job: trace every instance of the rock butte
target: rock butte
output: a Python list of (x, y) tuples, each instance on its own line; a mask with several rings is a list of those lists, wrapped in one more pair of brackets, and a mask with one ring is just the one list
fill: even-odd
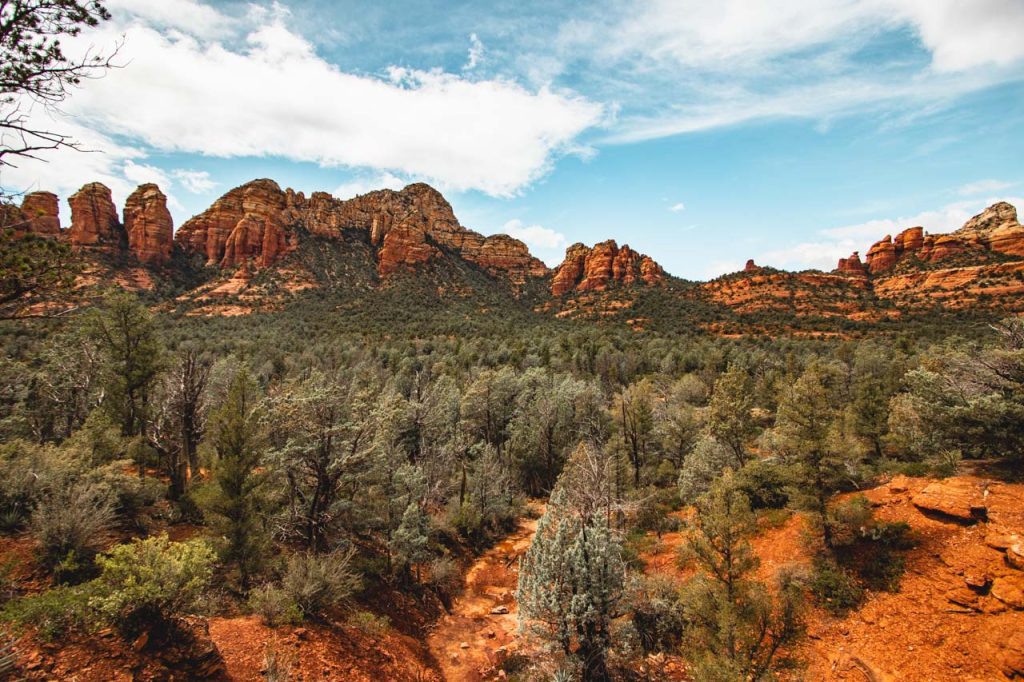
[(186, 252), (204, 254), (207, 264), (230, 268), (250, 259), (259, 267), (268, 267), (296, 247), (295, 226), (300, 226), (312, 234), (324, 237), (339, 237), (342, 230), (360, 231), (378, 251), (378, 273), (385, 276), (430, 260), (448, 249), (493, 275), (503, 275), (520, 285), (529, 277), (541, 277), (549, 273), (545, 265), (531, 255), (524, 243), (507, 235), (483, 236), (462, 226), (456, 218), (450, 205), (439, 192), (422, 183), (412, 184), (400, 191), (379, 190), (342, 201), (322, 192), (315, 192), (307, 199), (303, 193), (280, 189), (275, 181), (263, 179), (235, 188), (216, 201), (209, 209), (183, 224), (176, 237), (177, 244)]
[(561, 296), (569, 292), (603, 291), (613, 285), (628, 285), (636, 283), (654, 285), (665, 280), (664, 270), (650, 257), (634, 251), (626, 244), (620, 248), (614, 240), (607, 240), (589, 248), (579, 242), (567, 248), (564, 262), (555, 269), (551, 287), (552, 296)]

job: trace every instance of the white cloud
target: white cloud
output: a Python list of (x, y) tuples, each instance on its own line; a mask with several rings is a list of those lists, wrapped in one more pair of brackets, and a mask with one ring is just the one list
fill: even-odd
[[(1002, 82), (1021, 79), (1020, 61), (1024, 58), (1024, 4), (1017, 0), (817, 0), (811, 8), (805, 0), (769, 0), (753, 3), (746, 0), (652, 0), (640, 3), (627, 0), (565, 24), (559, 41), (564, 63), (588, 59), (594, 78), (608, 95), (631, 103), (605, 141), (625, 143), (733, 125), (756, 119), (792, 117), (817, 119), (824, 130), (832, 117), (864, 112), (919, 112)], [(919, 50), (906, 46), (907, 34), (917, 39)], [(899, 54), (891, 53), (896, 40), (902, 45)]]
[(468, 50), (467, 61), (462, 68), (466, 72), (474, 69), (483, 61), (485, 54), (485, 49), (483, 44), (476, 33), (470, 33), (470, 47)]
[(999, 191), (1013, 186), (1018, 183), (1002, 181), (993, 179), (986, 179), (977, 181), (963, 185), (958, 189), (958, 193), (965, 196), (971, 196)]
[(161, 32), (137, 22), (127, 26), (114, 25), (80, 38), (79, 45), (113, 43), (122, 30), (126, 34), (122, 56), (130, 63), (74, 93), (65, 106), (84, 124), (145, 149), (225, 157), (268, 156), (421, 178), (449, 191), (479, 190), (494, 196), (512, 196), (548, 172), (556, 158), (577, 149), (576, 136), (602, 121), (604, 107), (578, 95), (544, 86), (531, 90), (506, 79), (471, 80), (437, 70), (389, 69), (389, 80), (348, 73), (318, 57), (310, 43), (284, 26), (279, 6), (267, 22), (254, 27), (242, 43), (207, 40), (177, 32)]
[(340, 199), (348, 199), (374, 190), (385, 189), (399, 190), (408, 185), (409, 181), (390, 173), (381, 173), (381, 174), (361, 176), (339, 185), (331, 194)]
[(502, 232), (522, 241), (540, 258), (550, 266), (556, 265), (561, 262), (563, 253), (568, 241), (564, 234), (537, 224), (526, 225), (520, 219), (514, 219), (506, 222), (502, 227)]
[(106, 0), (104, 4), (111, 12), (115, 21), (120, 22), (132, 17), (158, 27), (177, 29), (200, 37), (215, 37), (225, 35), (235, 22), (212, 7), (194, 0)]
[(685, 204), (682, 202), (678, 202), (669, 207), (668, 211), (675, 212), (680, 212), (685, 210)]
[(219, 184), (210, 177), (209, 172), (186, 169), (175, 169), (170, 173), (178, 183), (188, 191), (195, 194), (203, 194), (211, 191)]

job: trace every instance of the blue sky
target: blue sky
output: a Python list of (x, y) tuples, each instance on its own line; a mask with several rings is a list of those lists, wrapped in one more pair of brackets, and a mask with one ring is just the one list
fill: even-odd
[(989, 203), (1003, 198), (1024, 207), (1024, 10), (1024, 0), (765, 0), (606, 2), (403, 2), (107, 0), (115, 19), (76, 40), (69, 49), (106, 48), (121, 40), (120, 68), (74, 92), (58, 113), (32, 109), (38, 120), (71, 132), (96, 154), (64, 153), (1, 172), (0, 182), (7, 189), (52, 189), (65, 197), (87, 181), (101, 180), (121, 199), (139, 182), (156, 181), (168, 193), (177, 225), (227, 190), (254, 177), (269, 177), (302, 191), (327, 190), (342, 198), (374, 188), (425, 180), (445, 192), (464, 225), (488, 234), (506, 231), (525, 240), (536, 255), (555, 265), (569, 244), (614, 238), (654, 257), (674, 274), (699, 280), (737, 269), (751, 256), (760, 263), (793, 269), (834, 267), (836, 259), (904, 227), (921, 224), (934, 233), (951, 230)]

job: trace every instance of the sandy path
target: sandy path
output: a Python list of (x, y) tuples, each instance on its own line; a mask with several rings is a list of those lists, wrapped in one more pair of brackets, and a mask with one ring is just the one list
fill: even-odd
[[(517, 607), (514, 598), (518, 577), (519, 558), (527, 551), (537, 526), (537, 518), (522, 518), (519, 522), (516, 530), (477, 559), (466, 574), (464, 592), (453, 604), (451, 613), (438, 621), (427, 640), (428, 647), (438, 664), (446, 682), (473, 682), (493, 678), (498, 664), (516, 649)], [(544, 510), (539, 504), (530, 507), (537, 517)]]

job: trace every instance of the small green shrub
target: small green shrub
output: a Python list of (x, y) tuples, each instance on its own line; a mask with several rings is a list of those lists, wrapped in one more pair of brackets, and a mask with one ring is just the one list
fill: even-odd
[(810, 589), (824, 607), (836, 614), (841, 614), (846, 612), (860, 604), (864, 596), (864, 592), (854, 575), (831, 560), (816, 560), (810, 579)]
[(788, 469), (780, 463), (760, 459), (756, 459), (749, 462), (740, 469), (736, 475), (737, 484), (750, 501), (752, 509), (780, 509), (786, 506), (789, 501), (788, 489), (792, 486), (792, 477)]
[(18, 627), (34, 626), (44, 640), (57, 640), (68, 631), (79, 630), (89, 626), (89, 600), (90, 594), (89, 585), (59, 586), (36, 595), (13, 600), (6, 604), (0, 618)]
[[(30, 524), (31, 531), (39, 544), (42, 563), (52, 569), (59, 569), (58, 580), (72, 579), (91, 566), (91, 560), (101, 546), (106, 532), (113, 524), (115, 517), (114, 507), (107, 488), (98, 484), (81, 481), (64, 481), (54, 487), (49, 495), (41, 499), (32, 516)], [(74, 565), (75, 570), (69, 570)]]
[(249, 606), (252, 611), (260, 616), (269, 627), (276, 627), (287, 624), (299, 624), (303, 618), (301, 610), (286, 592), (278, 586), (268, 584), (252, 590), (249, 596)]
[(351, 549), (347, 551), (339, 550), (328, 554), (318, 555), (310, 553), (297, 554), (289, 559), (285, 573), (281, 581), (281, 589), (294, 603), (305, 617), (317, 618), (323, 615), (329, 610), (346, 603), (359, 588), (361, 583), (358, 575), (351, 565), (355, 550)]
[(357, 628), (366, 634), (378, 637), (387, 632), (391, 626), (390, 619), (386, 616), (380, 616), (367, 611), (359, 611), (348, 617), (348, 623)]
[(184, 542), (170, 542), (165, 534), (119, 546), (96, 560), (102, 572), (92, 584), (94, 593), (88, 602), (104, 620), (130, 631), (144, 624), (163, 623), (184, 612), (192, 606), (209, 583), (216, 556), (211, 547), (201, 538)]

